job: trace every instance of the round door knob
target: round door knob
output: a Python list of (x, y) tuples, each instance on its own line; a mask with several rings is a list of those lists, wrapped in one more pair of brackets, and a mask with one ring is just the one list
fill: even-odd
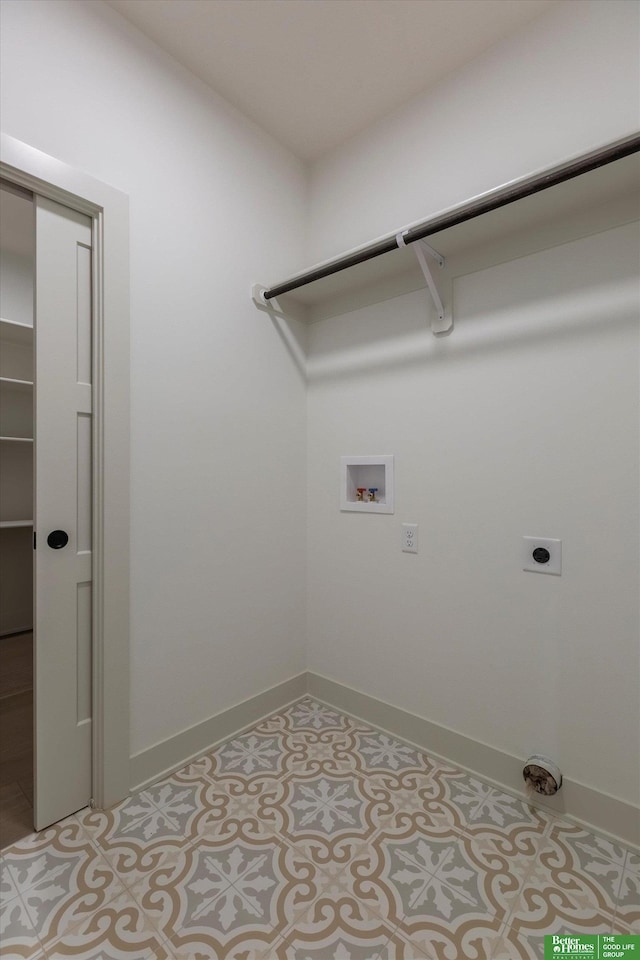
[(62, 530), (54, 530), (48, 535), (47, 540), (48, 545), (53, 549), (57, 550), (66, 546), (69, 540), (68, 534)]

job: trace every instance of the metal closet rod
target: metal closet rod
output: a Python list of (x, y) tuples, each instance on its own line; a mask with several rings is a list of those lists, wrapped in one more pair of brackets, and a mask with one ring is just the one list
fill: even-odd
[(532, 195), (640, 151), (640, 134), (635, 134), (575, 159), (550, 168), (546, 171), (505, 185), (471, 200), (442, 214), (387, 238), (375, 242), (354, 252), (335, 259), (263, 291), (262, 296), (266, 301), (290, 292), (308, 284), (389, 252)]

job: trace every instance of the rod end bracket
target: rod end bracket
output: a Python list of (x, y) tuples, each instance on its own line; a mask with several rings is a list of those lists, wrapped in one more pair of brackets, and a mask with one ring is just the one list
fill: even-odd
[(267, 288), (260, 284), (252, 284), (251, 291), (251, 298), (256, 306), (264, 308), (264, 307), (268, 306), (268, 302), (265, 297), (264, 294)]

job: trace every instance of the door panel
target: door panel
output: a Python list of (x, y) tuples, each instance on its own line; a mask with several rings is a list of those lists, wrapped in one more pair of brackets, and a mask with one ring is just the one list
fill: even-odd
[[(36, 196), (36, 338), (35, 415), (35, 612), (35, 825), (38, 830), (88, 804), (91, 794), (91, 582), (92, 578), (91, 529), (92, 480), (91, 471), (92, 397), (91, 374), (91, 219), (54, 202)], [(46, 540), (53, 530), (64, 530), (69, 538), (65, 546), (54, 550)]]

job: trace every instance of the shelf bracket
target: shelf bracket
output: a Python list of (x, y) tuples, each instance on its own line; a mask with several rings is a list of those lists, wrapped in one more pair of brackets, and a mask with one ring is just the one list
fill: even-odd
[[(453, 320), (450, 308), (446, 308), (437, 282), (430, 266), (429, 259), (434, 260), (439, 269), (444, 269), (447, 260), (424, 240), (417, 240), (411, 244), (424, 277), (436, 311), (436, 316), (432, 320), (431, 326), (433, 334), (440, 334), (448, 332), (452, 328)], [(400, 234), (397, 239), (399, 246), (405, 246), (404, 235)]]

